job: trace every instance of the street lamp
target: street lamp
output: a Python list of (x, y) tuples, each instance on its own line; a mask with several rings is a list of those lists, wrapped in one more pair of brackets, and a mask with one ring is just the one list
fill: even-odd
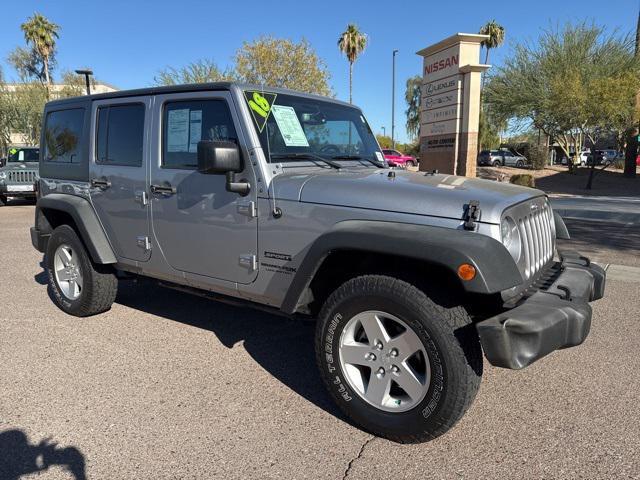
[(386, 136), (386, 128), (387, 127), (383, 126), (381, 128), (383, 132), (383, 136)]
[(89, 77), (93, 75), (93, 71), (88, 69), (86, 70), (75, 70), (75, 73), (80, 75), (84, 75), (85, 79), (87, 96), (91, 94), (90, 87), (90, 82)]
[(395, 128), (395, 61), (398, 50), (394, 48), (392, 55), (392, 119), (391, 134), (391, 138), (392, 148), (395, 148), (394, 132)]

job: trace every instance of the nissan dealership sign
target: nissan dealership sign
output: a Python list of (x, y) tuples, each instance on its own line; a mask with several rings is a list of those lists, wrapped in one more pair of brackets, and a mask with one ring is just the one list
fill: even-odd
[(475, 158), (477, 151), (477, 140), (480, 93), (480, 73), (488, 67), (478, 64), (480, 49), (480, 42), (486, 37), (482, 35), (466, 34), (457, 34), (422, 50), (418, 54), (424, 57), (423, 66), (423, 81), (421, 91), (420, 126), (420, 160), (421, 170), (438, 170), (442, 172), (470, 176), (475, 176)]

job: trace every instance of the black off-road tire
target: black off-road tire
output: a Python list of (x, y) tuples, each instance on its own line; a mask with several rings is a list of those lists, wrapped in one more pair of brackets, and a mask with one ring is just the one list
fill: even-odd
[[(52, 297), (59, 308), (68, 314), (80, 317), (85, 317), (101, 313), (110, 309), (116, 297), (118, 286), (118, 282), (113, 270), (110, 266), (95, 264), (91, 259), (83, 243), (71, 226), (63, 225), (54, 229), (48, 242), (45, 257), (45, 266), (48, 276), (49, 289)], [(62, 293), (61, 288), (57, 283), (54, 271), (54, 256), (57, 249), (62, 244), (69, 245), (78, 257), (78, 265), (81, 270), (83, 278), (83, 286), (77, 299), (71, 300)]]
[(502, 162), (498, 161), (500, 160), (495, 160), (494, 162), (493, 160), (492, 166), (494, 167), (498, 167), (502, 166)]
[[(460, 307), (445, 308), (431, 300), (423, 291), (404, 281), (386, 276), (368, 275), (349, 280), (332, 293), (322, 308), (316, 328), (316, 358), (322, 379), (334, 400), (347, 417), (359, 426), (375, 435), (402, 443), (416, 443), (431, 440), (445, 433), (458, 422), (471, 405), (479, 388), (482, 372), (482, 352), (476, 330), (464, 308)], [(431, 364), (431, 376), (429, 388), (423, 400), (410, 410), (403, 412), (389, 412), (375, 407), (364, 400), (350, 387), (341, 366), (338, 354), (341, 334), (349, 320), (357, 314), (369, 310), (380, 310), (396, 316), (412, 328), (423, 343)]]
[(516, 163), (516, 168), (524, 168), (524, 162), (522, 160), (518, 160)]
[(6, 196), (4, 195), (0, 195), (0, 207), (3, 206), (5, 206), (8, 202), (8, 200)]

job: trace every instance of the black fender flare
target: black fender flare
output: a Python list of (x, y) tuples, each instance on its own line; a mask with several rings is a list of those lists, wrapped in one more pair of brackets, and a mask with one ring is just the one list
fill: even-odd
[(36, 207), (46, 218), (46, 212), (51, 210), (64, 212), (70, 215), (74, 222), (78, 233), (87, 248), (92, 259), (95, 263), (102, 264), (112, 264), (117, 263), (116, 257), (105, 233), (98, 219), (95, 211), (89, 201), (82, 197), (66, 194), (50, 194), (38, 199)]
[[(474, 279), (461, 282), (467, 292), (488, 294), (496, 293), (521, 284), (524, 280), (515, 262), (505, 247), (498, 241), (485, 235), (459, 229), (379, 221), (348, 220), (336, 224), (328, 231), (316, 239), (309, 249), (295, 275), (281, 306), (283, 312), (293, 314), (298, 310), (300, 300), (319, 268), (330, 253), (341, 250), (353, 250), (384, 254), (391, 254), (429, 262), (447, 268), (456, 275), (459, 266), (464, 263), (472, 264), (477, 272)], [(402, 251), (398, 252), (398, 245), (402, 245)]]

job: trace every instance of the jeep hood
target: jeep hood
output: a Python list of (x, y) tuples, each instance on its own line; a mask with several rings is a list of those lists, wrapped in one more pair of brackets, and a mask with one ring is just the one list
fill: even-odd
[(482, 213), (480, 221), (486, 223), (498, 223), (505, 208), (528, 199), (544, 195), (543, 191), (494, 181), (439, 174), (434, 175), (423, 172), (409, 172), (401, 170), (378, 169), (352, 170), (343, 169), (339, 171), (315, 172), (306, 174), (294, 173), (285, 173), (274, 178), (273, 185), (276, 198), (312, 203), (366, 209), (380, 210), (457, 219), (462, 219), (467, 204), (473, 200), (479, 201)]
[(37, 170), (39, 166), (39, 162), (7, 162), (5, 166), (0, 168), (0, 171), (26, 171)]

